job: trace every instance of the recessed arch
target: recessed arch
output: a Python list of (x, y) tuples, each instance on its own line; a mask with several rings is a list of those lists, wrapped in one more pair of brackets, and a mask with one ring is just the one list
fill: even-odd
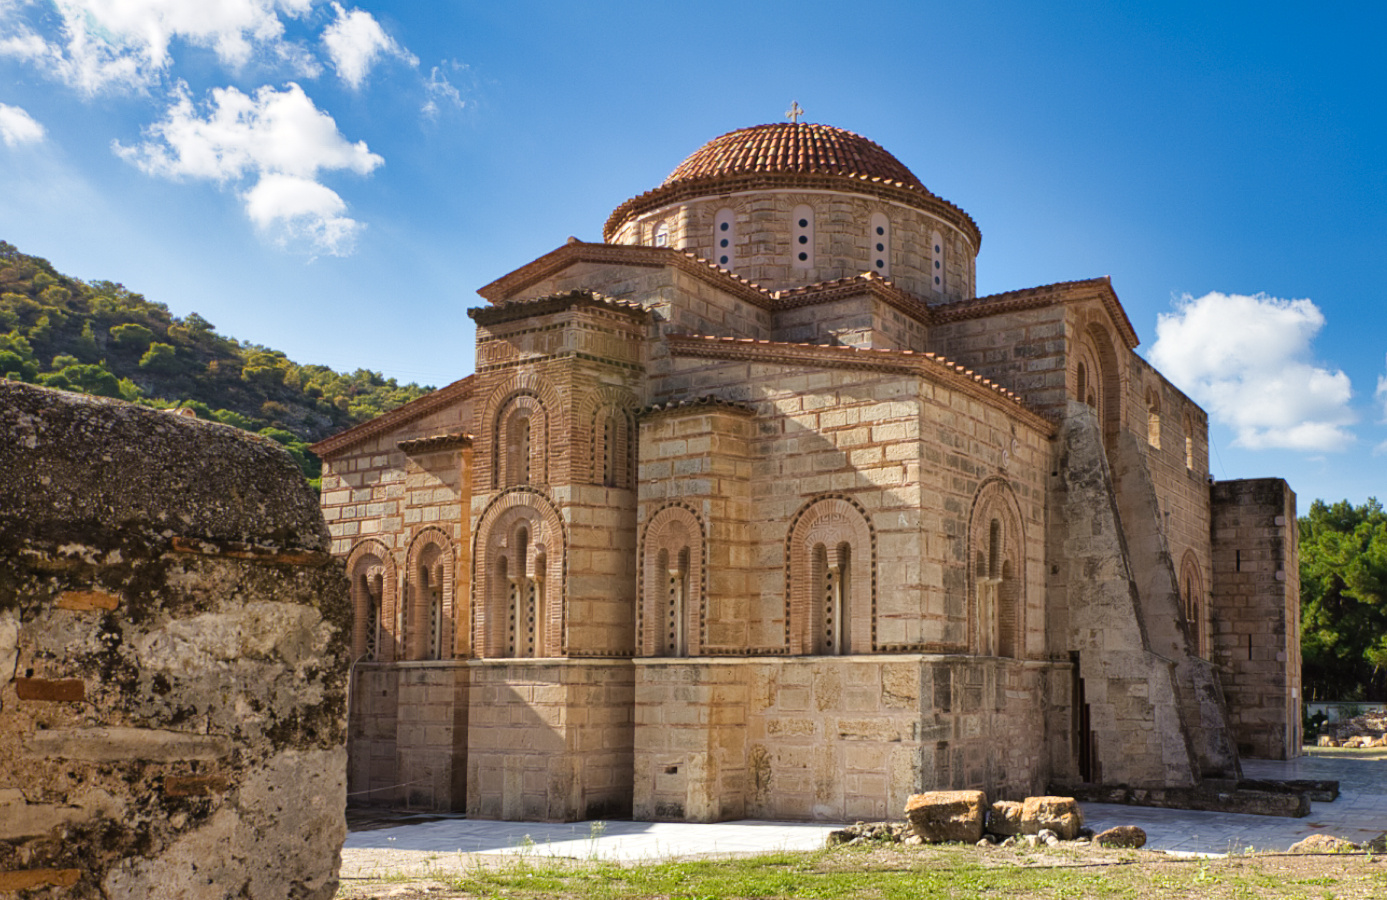
[(682, 504), (671, 504), (660, 509), (651, 517), (642, 534), (640, 596), (638, 601), (637, 638), (640, 656), (692, 656), (701, 654), (705, 641), (706, 611), (704, 567), (706, 537), (701, 517), (692, 508)]
[(836, 655), (870, 652), (875, 649), (876, 567), (877, 552), (874, 529), (865, 510), (847, 495), (826, 495), (807, 502), (792, 519), (786, 539), (786, 623), (789, 652), (796, 655)]
[(550, 499), (535, 489), (521, 487), (506, 490), (490, 502), (480, 517), (474, 542), (472, 625), (474, 656), (490, 658), (517, 656), (566, 656), (566, 530)]
[(1193, 550), (1187, 550), (1182, 557), (1180, 569), (1179, 588), (1182, 601), (1185, 620), (1189, 635), (1191, 652), (1202, 658), (1207, 656), (1207, 620), (1208, 612), (1201, 570), (1198, 559)]
[(451, 658), (455, 617), (455, 580), (456, 562), (454, 544), (443, 529), (431, 526), (421, 529), (412, 539), (406, 557), (406, 647), (408, 659), (417, 660)]
[[(530, 418), (528, 434), (529, 452), (524, 458), (529, 462), (528, 484), (541, 485), (563, 480), (567, 473), (556, 469), (555, 462), (565, 456), (554, 452), (555, 442), (566, 432), (567, 420), (562, 396), (547, 379), (534, 372), (524, 372), (502, 381), (488, 394), (477, 413), (481, 433), (474, 447), (481, 451), (474, 459), (475, 472), (489, 479), (492, 491), (526, 482), (515, 481), (507, 485), (507, 478), (520, 475), (520, 457), (506, 454), (512, 448), (508, 442), (519, 439), (521, 435), (512, 420), (517, 414)], [(479, 477), (478, 489), (486, 488)]]
[(1025, 656), (1026, 615), (1024, 578), (1026, 557), (1024, 521), (1013, 489), (1007, 479), (995, 477), (982, 482), (975, 496), (969, 523), (969, 550), (966, 558), (975, 561), (968, 569), (969, 648), (980, 655), (1019, 658)]
[(634, 488), (636, 478), (638, 429), (635, 421), (636, 399), (630, 391), (614, 386), (604, 385), (585, 394), (575, 420), (586, 428), (586, 434), (574, 435), (575, 441), (582, 441), (586, 436), (587, 446), (585, 479), (588, 483), (626, 489)]
[(353, 613), (352, 660), (390, 662), (398, 658), (396, 618), (398, 614), (396, 565), (391, 551), (379, 540), (369, 539), (357, 543), (348, 555), (346, 569), (349, 578)]

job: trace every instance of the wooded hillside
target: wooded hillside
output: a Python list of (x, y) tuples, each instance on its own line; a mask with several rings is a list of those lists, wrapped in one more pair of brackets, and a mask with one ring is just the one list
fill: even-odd
[(186, 407), (202, 417), (266, 435), (286, 445), (310, 479), (317, 479), (320, 467), (306, 445), (419, 397), (433, 389), (415, 384), (402, 385), (364, 368), (347, 375), (322, 365), (299, 365), (282, 352), (217, 334), (214, 325), (195, 313), (178, 319), (164, 306), (110, 281), (85, 282), (58, 273), (47, 260), (21, 253), (12, 245), (0, 240), (0, 377), (130, 401), (161, 408)]

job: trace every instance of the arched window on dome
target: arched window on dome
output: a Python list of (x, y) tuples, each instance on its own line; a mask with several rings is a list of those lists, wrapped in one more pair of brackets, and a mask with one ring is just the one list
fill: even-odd
[(931, 283), (933, 290), (937, 293), (945, 292), (944, 244), (941, 233), (937, 231), (933, 231), (930, 236), (931, 248)]
[(735, 264), (735, 212), (730, 208), (722, 208), (716, 214), (714, 220), (712, 258), (719, 266), (725, 269), (732, 269)]
[(791, 233), (791, 266), (796, 269), (808, 269), (814, 267), (815, 225), (813, 208), (807, 205), (799, 205), (792, 210)]
[(669, 243), (669, 227), (667, 222), (661, 222), (655, 226), (653, 237), (653, 246), (658, 247), (666, 247)]
[(890, 277), (891, 236), (889, 219), (882, 213), (873, 213), (870, 219), (868, 241), (870, 251), (869, 256), (872, 271), (883, 277)]

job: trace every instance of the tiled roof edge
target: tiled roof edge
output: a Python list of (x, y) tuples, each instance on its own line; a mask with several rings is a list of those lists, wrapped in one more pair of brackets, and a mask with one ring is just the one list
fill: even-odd
[(312, 445), (308, 448), (321, 458), (326, 459), (362, 442), (422, 417), (453, 401), (467, 397), (472, 390), (474, 376), (470, 375), (462, 379), (361, 424), (345, 430)]

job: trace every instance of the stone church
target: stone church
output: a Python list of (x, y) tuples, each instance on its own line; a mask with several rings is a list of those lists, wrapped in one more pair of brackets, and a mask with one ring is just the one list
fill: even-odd
[(1287, 758), (1300, 748), (1296, 498), (1281, 479), (1213, 482), (1208, 472), (1207, 414), (1134, 352), (1139, 339), (1107, 277), (975, 295), (980, 226), (878, 144), (843, 129), (795, 121), (734, 130), (697, 149), (657, 187), (616, 206), (596, 243), (573, 239), (479, 289), (475, 374), (315, 446), (324, 463), (322, 507), (351, 581), (355, 611), (348, 781), (352, 800), (508, 819), (875, 819), (898, 815), (909, 793), (975, 787), (1003, 799), (1083, 784), (1177, 787), (1238, 775), (1240, 756)]

